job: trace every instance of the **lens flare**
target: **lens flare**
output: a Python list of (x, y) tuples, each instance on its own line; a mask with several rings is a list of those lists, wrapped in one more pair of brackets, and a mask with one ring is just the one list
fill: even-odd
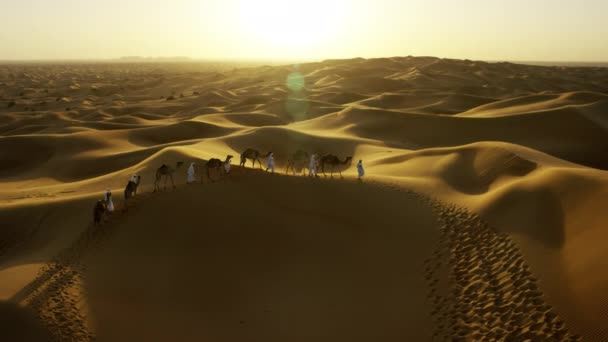
[(296, 71), (290, 73), (287, 78), (287, 87), (291, 90), (295, 92), (300, 92), (305, 86), (305, 82), (304, 77), (300, 72)]
[(310, 106), (303, 93), (293, 93), (288, 96), (286, 101), (285, 106), (287, 112), (291, 117), (295, 121), (300, 121), (308, 119), (308, 112)]
[[(303, 74), (296, 70), (290, 73), (287, 77), (286, 83), (287, 87), (290, 91), (285, 103), (285, 108), (287, 112), (292, 118), (295, 121), (307, 120), (308, 116), (309, 104), (304, 93), (305, 87), (305, 79)], [(297, 65), (293, 67), (297, 70)]]

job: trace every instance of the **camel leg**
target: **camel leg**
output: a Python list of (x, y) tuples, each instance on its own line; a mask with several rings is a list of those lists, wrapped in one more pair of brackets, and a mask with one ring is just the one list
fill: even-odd
[(294, 175), (295, 175), (295, 166), (294, 168), (293, 164), (288, 164), (286, 172), (286, 174), (289, 174), (289, 172), (290, 166)]
[(172, 178), (172, 174), (169, 174), (171, 181), (173, 189), (174, 191), (176, 188), (176, 187), (174, 183), (173, 176)]
[(341, 170), (339, 170), (340, 178), (343, 179), (343, 177), (341, 173)]
[(164, 191), (166, 191), (166, 187), (168, 179), (168, 178), (166, 174), (164, 177)]
[(213, 182), (215, 181), (211, 178), (210, 173), (210, 167), (207, 167), (207, 175), (208, 179), (212, 182)]

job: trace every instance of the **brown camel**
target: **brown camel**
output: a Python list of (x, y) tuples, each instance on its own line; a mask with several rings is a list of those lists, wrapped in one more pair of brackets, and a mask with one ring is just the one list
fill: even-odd
[(162, 166), (157, 169), (155, 176), (154, 188), (154, 192), (159, 191), (160, 191), (160, 187), (159, 184), (164, 176), (164, 190), (166, 190), (166, 184), (168, 179), (170, 179), (174, 190), (175, 186), (172, 175), (174, 171), (174, 170), (165, 164), (162, 165)]
[(138, 188), (138, 183), (132, 182), (134, 181), (129, 181), (126, 187), (125, 186), (124, 194), (125, 202), (136, 194), (137, 186)]
[(123, 212), (127, 210), (128, 209), (128, 205), (129, 199), (137, 194), (137, 190), (140, 183), (141, 185), (141, 177), (142, 176), (138, 175), (136, 177), (136, 181), (130, 180), (129, 181), (125, 188), (124, 193), (124, 197), (125, 201), (124, 203)]
[(136, 181), (130, 180), (124, 190), (125, 200), (129, 199), (129, 198), (134, 196), (137, 195), (137, 190), (140, 183), (141, 185), (141, 175), (136, 175), (138, 176), (134, 176)]
[(344, 161), (340, 161), (338, 157), (334, 155), (329, 154), (322, 157), (320, 160), (321, 171), (326, 178), (326, 176), (324, 168), (327, 166), (331, 168), (330, 177), (333, 178), (333, 172), (338, 171), (342, 179), (343, 177), (340, 171), (347, 169), (350, 165), (352, 161), (352, 157), (346, 157)]
[[(207, 172), (208, 179), (214, 182), (210, 175), (210, 169), (214, 169), (216, 170), (216, 174), (221, 176), (224, 165), (230, 163), (230, 162), (233, 157), (232, 155), (227, 155), (225, 160), (221, 161), (220, 159), (214, 158), (210, 159), (205, 165)], [(202, 175), (201, 177), (201, 184), (202, 182)], [(226, 173), (225, 170), (224, 173)]]
[(254, 149), (248, 148), (241, 155), (241, 157), (240, 166), (244, 167), (247, 160), (248, 159), (252, 160), (252, 168), (256, 167), (255, 166), (255, 165), (256, 160), (259, 164), (261, 170), (262, 169), (262, 165), (260, 160), (258, 159), (267, 157), (270, 153), (263, 155), (258, 151)]
[(310, 158), (308, 153), (300, 149), (295, 152), (289, 157), (286, 170), (286, 174), (289, 174), (290, 167), (294, 175), (296, 175), (296, 168), (300, 173), (300, 171), (304, 174), (304, 170), (307, 166)]

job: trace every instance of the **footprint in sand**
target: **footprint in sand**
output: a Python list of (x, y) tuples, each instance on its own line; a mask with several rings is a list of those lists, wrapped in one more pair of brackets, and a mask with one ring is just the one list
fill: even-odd
[(440, 231), (439, 242), (431, 258), (425, 260), (425, 279), (430, 290), (428, 295), (432, 305), (431, 316), (439, 320), (433, 336), (435, 340), (465, 341), (470, 340), (478, 341), (487, 340), (517, 341), (530, 340), (534, 341), (557, 340), (580, 341), (582, 337), (570, 333), (564, 323), (544, 300), (543, 295), (517, 247), (506, 234), (495, 231), (474, 214), (453, 206), (446, 206), (434, 200), (427, 199), (438, 215)]

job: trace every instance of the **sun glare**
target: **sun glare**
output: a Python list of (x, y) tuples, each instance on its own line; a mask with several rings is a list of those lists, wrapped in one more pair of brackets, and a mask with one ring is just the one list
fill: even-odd
[(315, 47), (335, 39), (344, 22), (343, 17), (346, 1), (338, 0), (331, 1), (315, 0), (302, 1), (286, 0), (241, 0), (236, 4), (239, 15), (239, 24), (242, 32), (265, 47), (299, 49), (305, 49)]

